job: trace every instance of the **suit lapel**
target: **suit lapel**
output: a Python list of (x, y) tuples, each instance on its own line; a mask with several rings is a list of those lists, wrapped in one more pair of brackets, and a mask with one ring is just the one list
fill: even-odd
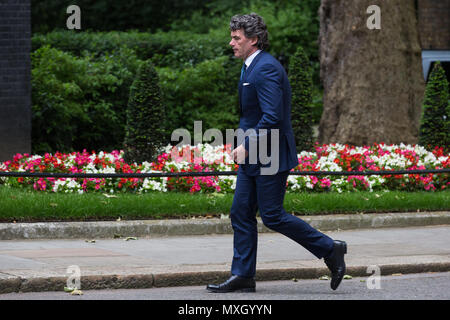
[(242, 104), (241, 100), (242, 86), (242, 81), (240, 80), (238, 84), (239, 105), (240, 109), (239, 108), (240, 112), (240, 115), (242, 115)]
[(265, 54), (265, 51), (261, 51), (260, 53), (256, 55), (256, 56), (253, 60), (249, 67), (247, 69), (244, 75), (243, 80), (247, 78), (250, 73), (251, 73), (255, 66), (258, 62), (261, 57)]
[(260, 53), (256, 55), (249, 67), (247, 68), (243, 77), (242, 80), (239, 81), (238, 85), (239, 99), (240, 111), (240, 115), (242, 115), (242, 103), (241, 99), (242, 87), (242, 83), (246, 80), (248, 76), (254, 68), (257, 63), (262, 56), (264, 53), (265, 55), (265, 51), (261, 51)]

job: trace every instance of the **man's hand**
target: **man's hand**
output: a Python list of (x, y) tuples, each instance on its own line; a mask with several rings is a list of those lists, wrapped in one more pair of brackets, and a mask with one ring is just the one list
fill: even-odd
[(248, 152), (247, 151), (244, 147), (245, 146), (241, 145), (235, 149), (231, 152), (231, 156), (234, 162), (238, 163), (239, 164), (244, 163), (245, 158), (248, 156)]

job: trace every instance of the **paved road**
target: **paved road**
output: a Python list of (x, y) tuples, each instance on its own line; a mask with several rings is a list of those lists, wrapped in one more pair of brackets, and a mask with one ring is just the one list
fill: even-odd
[(95, 290), (83, 291), (83, 296), (74, 296), (64, 292), (47, 292), (13, 293), (0, 295), (0, 300), (140, 300), (356, 300), (450, 300), (450, 272), (444, 273), (430, 273), (380, 276), (379, 289), (376, 288), (378, 283), (373, 276), (344, 280), (336, 291), (332, 291), (329, 286), (329, 281), (319, 280), (275, 281), (262, 281), (257, 283), (257, 292), (252, 294), (248, 293), (238, 293), (218, 294), (206, 292), (205, 286), (174, 287), (166, 288), (105, 290)]
[[(83, 239), (61, 240), (8, 240), (0, 241), (0, 279), (14, 277), (28, 278), (68, 277), (67, 268), (73, 265), (79, 266), (83, 276), (144, 274), (148, 275), (165, 273), (219, 271), (229, 272), (231, 259), (233, 252), (232, 235), (193, 236), (140, 238), (136, 241), (125, 241), (121, 239), (101, 239), (93, 243), (86, 243)], [(450, 262), (450, 226), (372, 229), (326, 232), (332, 238), (346, 241), (348, 245), (348, 253), (346, 257), (347, 266), (396, 265), (442, 262)], [(292, 240), (280, 234), (274, 233), (263, 233), (258, 236), (258, 269), (301, 268), (326, 268), (324, 263)]]

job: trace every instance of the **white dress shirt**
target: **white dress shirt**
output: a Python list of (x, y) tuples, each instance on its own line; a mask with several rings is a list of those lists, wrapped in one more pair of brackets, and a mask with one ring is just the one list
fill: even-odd
[(246, 66), (247, 70), (248, 68), (253, 60), (253, 59), (262, 51), (258, 49), (257, 51), (256, 51), (248, 57), (247, 58), (245, 61)]

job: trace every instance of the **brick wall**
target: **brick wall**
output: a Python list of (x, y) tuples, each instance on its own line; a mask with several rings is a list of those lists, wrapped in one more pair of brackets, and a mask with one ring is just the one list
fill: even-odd
[(31, 152), (31, 68), (30, 70), (31, 33), (30, 0), (1, 0), (0, 3), (0, 162), (11, 158), (16, 153)]
[(419, 32), (422, 49), (427, 50), (450, 50), (450, 0), (418, 0), (418, 22)]

